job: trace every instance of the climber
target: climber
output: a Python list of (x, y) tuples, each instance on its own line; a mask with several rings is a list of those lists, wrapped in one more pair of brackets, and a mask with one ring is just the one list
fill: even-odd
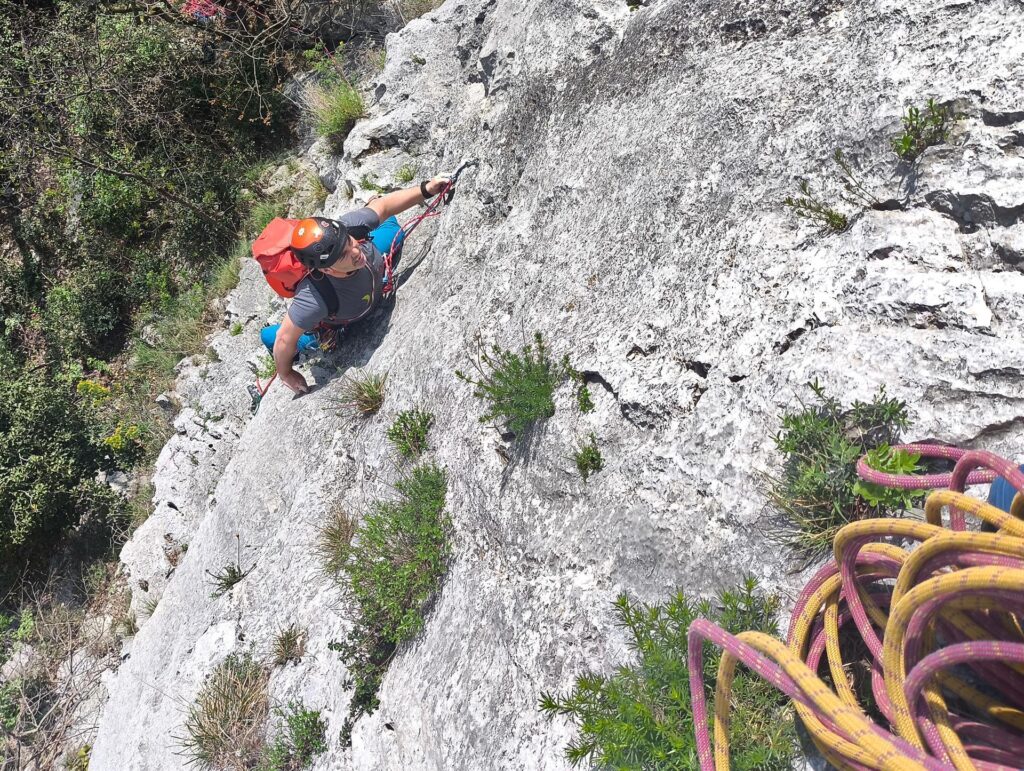
[(390, 251), (395, 262), (403, 235), (395, 215), (444, 191), (449, 183), (449, 176), (438, 176), (415, 187), (392, 192), (371, 200), (367, 206), (345, 214), (336, 221), (318, 217), (301, 220), (293, 228), (290, 243), (291, 251), (309, 272), (295, 287), (293, 300), (282, 323), (261, 329), (261, 340), (273, 355), (278, 378), (295, 393), (302, 394), (309, 390), (305, 378), (292, 368), (298, 353), (331, 347), (338, 329), (366, 317), (380, 300), (385, 279), (384, 255)]

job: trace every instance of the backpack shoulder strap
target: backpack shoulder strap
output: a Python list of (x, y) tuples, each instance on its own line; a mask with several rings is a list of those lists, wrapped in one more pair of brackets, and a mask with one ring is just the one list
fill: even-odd
[(352, 236), (356, 241), (364, 241), (368, 240), (371, 229), (365, 225), (363, 226), (353, 226), (347, 228), (348, 235)]
[(328, 310), (328, 318), (333, 318), (337, 314), (339, 307), (339, 299), (333, 286), (327, 276), (322, 276), (319, 280), (310, 275), (309, 278), (314, 289), (320, 296), (323, 300)]

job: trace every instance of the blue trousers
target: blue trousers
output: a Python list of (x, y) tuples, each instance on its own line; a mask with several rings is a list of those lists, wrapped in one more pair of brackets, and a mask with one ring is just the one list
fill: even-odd
[[(384, 254), (391, 250), (393, 241), (396, 253), (400, 248), (404, 239), (404, 234), (397, 219), (393, 216), (387, 219), (369, 233), (369, 238), (377, 250)], [(310, 353), (319, 350), (319, 341), (317, 335), (313, 332), (307, 332), (298, 339), (297, 353)], [(260, 332), (261, 341), (272, 354), (280, 324), (264, 326)], [(394, 255), (396, 265), (398, 255)]]

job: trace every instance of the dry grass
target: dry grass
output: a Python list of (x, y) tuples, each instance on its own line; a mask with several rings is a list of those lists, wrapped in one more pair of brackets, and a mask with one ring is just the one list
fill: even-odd
[(282, 666), (290, 662), (298, 663), (305, 651), (305, 645), (306, 631), (297, 625), (293, 623), (276, 635), (272, 648), (272, 654), (275, 665)]
[(185, 721), (187, 736), (180, 741), (188, 762), (227, 771), (247, 771), (257, 765), (262, 753), (269, 708), (266, 670), (249, 656), (239, 656), (232, 654), (216, 668), (200, 692)]
[(383, 404), (387, 374), (379, 375), (365, 373), (348, 377), (342, 386), (342, 407), (357, 415), (368, 416), (376, 413)]
[(341, 573), (347, 563), (350, 552), (351, 542), (356, 531), (356, 522), (345, 510), (338, 509), (318, 532), (316, 552), (324, 567), (325, 572), (329, 575), (335, 576)]
[(102, 672), (117, 666), (120, 647), (120, 632), (127, 625), (129, 594), (121, 580), (114, 577), (116, 565), (107, 565), (90, 578), (90, 598), (82, 605), (70, 605), (56, 598), (64, 594), (56, 579), (28, 591), (20, 605), (28, 620), (20, 625), (11, 654), (18, 655), (18, 645), (32, 651), (31, 663), (0, 688), (0, 741), (4, 762), (0, 765), (4, 770), (60, 768), (66, 747), (79, 745), (85, 737), (75, 717), (100, 686)]

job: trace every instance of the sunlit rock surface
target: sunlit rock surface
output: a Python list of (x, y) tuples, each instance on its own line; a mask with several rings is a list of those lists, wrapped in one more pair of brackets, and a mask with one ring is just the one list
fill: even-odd
[[(564, 689), (586, 667), (608, 672), (630, 656), (609, 605), (620, 590), (653, 602), (677, 587), (705, 595), (748, 572), (790, 596), (801, 581), (783, 551), (763, 539), (764, 503), (756, 472), (776, 463), (771, 434), (814, 376), (845, 401), (869, 398), (881, 384), (911, 406), (912, 439), (933, 438), (1021, 457), (1024, 422), (1024, 273), (1024, 10), (1018, 2), (652, 0), (632, 13), (623, 0), (452, 0), (387, 40), (387, 67), (370, 89), (370, 114), (351, 134), (339, 159), (316, 143), (309, 156), (331, 191), (324, 213), (334, 216), (366, 199), (365, 175), (387, 184), (408, 163), (422, 176), (478, 157), (448, 213), (415, 235), (406, 259), (428, 250), (391, 311), (349, 338), (328, 362), (303, 368), (319, 386), (300, 400), (277, 385), (250, 417), (247, 362), (259, 351), (258, 327), (282, 308), (250, 263), (228, 305), (228, 323), (244, 323), (244, 335), (212, 338), (220, 362), (185, 365), (177, 389), (183, 408), (155, 476), (156, 511), (123, 552), (139, 608), (154, 593), (160, 600), (112, 674), (90, 766), (93, 771), (184, 768), (180, 747), (185, 712), (214, 665), (232, 650), (266, 656), (275, 633), (293, 622), (308, 628), (307, 654), (299, 665), (274, 669), (269, 690), (275, 703), (299, 699), (328, 718), (330, 748), (315, 769), (564, 769), (565, 723), (547, 723), (536, 709), (540, 690)], [(351, 751), (338, 747), (350, 695), (344, 667), (326, 646), (349, 628), (339, 591), (321, 575), (312, 551), (318, 525), (335, 506), (357, 513), (384, 495), (402, 468), (384, 435), (396, 413), (417, 404), (437, 415), (432, 457), (450, 473), (448, 508), (456, 530), (452, 568), (419, 639), (399, 651), (384, 682), (379, 712), (356, 723)], [(520, 447), (504, 442), (453, 370), (468, 365), (473, 336), (516, 347), (536, 330), (588, 376), (596, 410), (579, 416), (568, 387), (558, 393), (559, 412)], [(962, 113), (947, 144), (928, 149), (914, 167), (898, 166), (888, 145), (905, 107), (931, 97)], [(339, 416), (341, 378), (353, 370), (391, 373), (384, 409), (366, 421)], [(781, 205), (801, 181), (852, 218), (847, 232), (825, 236)], [(840, 201), (843, 180), (831, 158), (841, 147), (878, 207), (863, 211)], [(607, 466), (584, 485), (568, 456), (590, 431), (596, 435)], [(210, 574), (237, 560), (251, 574), (224, 597), (213, 599)]]

